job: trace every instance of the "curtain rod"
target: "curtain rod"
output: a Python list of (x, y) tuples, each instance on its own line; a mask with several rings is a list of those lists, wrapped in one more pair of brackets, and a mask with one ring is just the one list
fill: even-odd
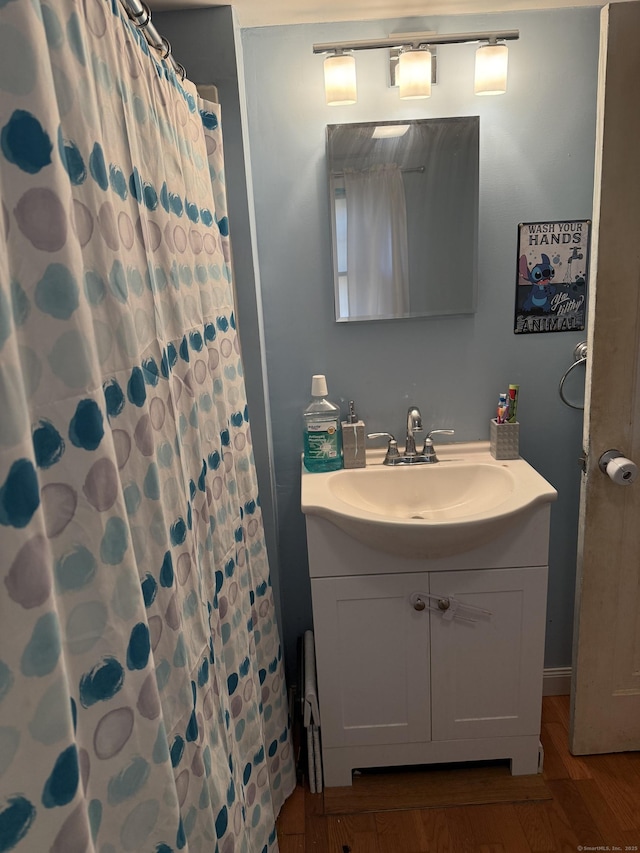
[(119, 0), (128, 17), (138, 29), (142, 31), (143, 35), (150, 46), (161, 53), (161, 58), (169, 60), (177, 74), (184, 80), (186, 76), (186, 71), (183, 65), (177, 62), (171, 54), (171, 46), (168, 40), (159, 34), (152, 22), (150, 9), (143, 0)]
[[(424, 173), (425, 169), (425, 166), (418, 166), (414, 167), (401, 167), (400, 170), (401, 172), (410, 173)], [(331, 176), (339, 178), (344, 176), (345, 172), (330, 172)], [(356, 172), (363, 173), (371, 170), (369, 169), (363, 169), (359, 170), (355, 170)]]

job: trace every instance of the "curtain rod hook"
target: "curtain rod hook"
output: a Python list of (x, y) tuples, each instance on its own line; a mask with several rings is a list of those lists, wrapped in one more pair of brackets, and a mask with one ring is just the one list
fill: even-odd
[(136, 12), (127, 7), (127, 11), (128, 15), (138, 29), (143, 29), (148, 26), (151, 20), (151, 13), (147, 4), (141, 0), (142, 11)]
[(167, 60), (170, 56), (172, 51), (171, 46), (169, 42), (165, 37), (161, 36), (161, 44), (156, 46), (156, 49), (163, 50), (161, 57), (162, 60)]

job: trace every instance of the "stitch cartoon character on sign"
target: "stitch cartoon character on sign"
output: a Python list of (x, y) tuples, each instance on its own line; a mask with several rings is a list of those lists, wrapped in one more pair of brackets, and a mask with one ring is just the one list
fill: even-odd
[(519, 334), (560, 331), (577, 331), (585, 328), (590, 225), (589, 219), (579, 221), (523, 223), (519, 227), (514, 333)]

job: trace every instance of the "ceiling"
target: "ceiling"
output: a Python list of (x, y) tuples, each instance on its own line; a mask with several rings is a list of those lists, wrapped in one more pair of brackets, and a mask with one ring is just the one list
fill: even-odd
[[(236, 0), (232, 4), (236, 9), (240, 26), (244, 28), (292, 24), (340, 21), (375, 20), (390, 18), (411, 17), (423, 18), (432, 15), (471, 14), (583, 6), (603, 6), (602, 0)], [(207, 7), (230, 4), (212, 2), (208, 0), (152, 0), (149, 4), (153, 10), (174, 10)]]

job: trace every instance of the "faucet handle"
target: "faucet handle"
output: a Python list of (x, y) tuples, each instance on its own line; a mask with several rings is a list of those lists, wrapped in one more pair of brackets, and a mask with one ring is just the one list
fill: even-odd
[(438, 461), (433, 442), (432, 436), (437, 434), (452, 435), (456, 432), (452, 429), (435, 429), (428, 432), (426, 436), (421, 456), (422, 456), (423, 460), (429, 462), (436, 462)]
[(397, 441), (391, 433), (385, 432), (376, 432), (367, 434), (367, 439), (383, 438), (383, 437), (388, 439), (388, 444), (386, 456), (383, 464), (391, 464), (389, 460), (398, 458), (399, 454)]
[(425, 442), (431, 440), (431, 436), (436, 434), (440, 434), (451, 435), (455, 434), (455, 430), (451, 429), (435, 429), (428, 432), (425, 439)]

